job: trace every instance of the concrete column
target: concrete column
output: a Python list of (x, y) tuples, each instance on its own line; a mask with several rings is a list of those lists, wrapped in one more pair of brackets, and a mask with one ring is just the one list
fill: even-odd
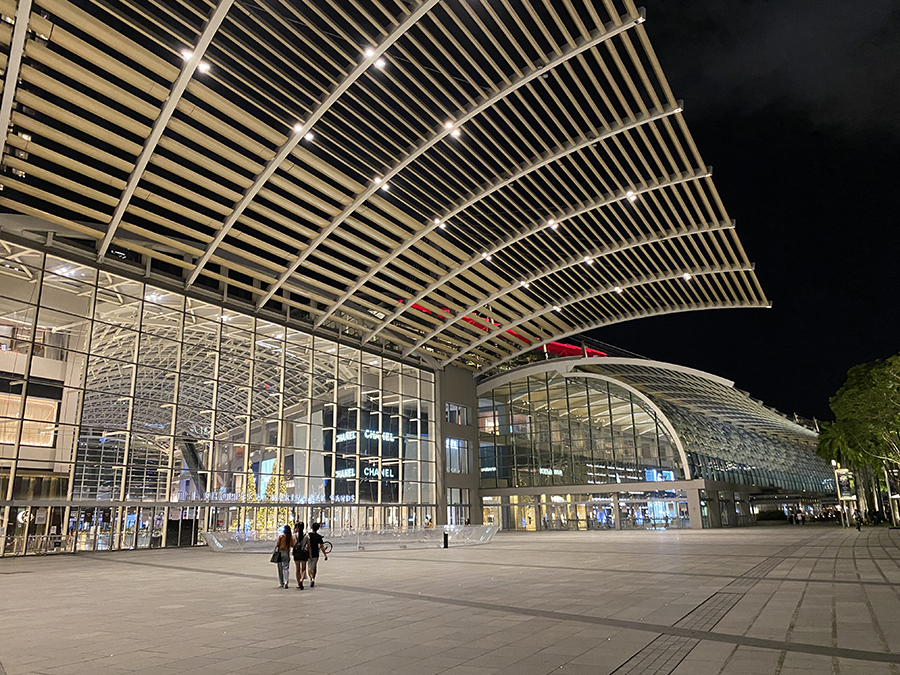
[(713, 491), (707, 491), (707, 497), (706, 499), (709, 524), (709, 528), (722, 528), (720, 506), (717, 492)]
[[(470, 521), (474, 525), (483, 524), (483, 512), (480, 493), (480, 471), (478, 445), (478, 401), (475, 381), (470, 371), (451, 366), (435, 373), (435, 413), (437, 448), (436, 480), (437, 504), (436, 525), (447, 524), (447, 488), (459, 488), (468, 490), (470, 507), (469, 512)], [(448, 473), (446, 463), (446, 441), (448, 437), (468, 441), (469, 453), (467, 458), (468, 470), (464, 473)], [(445, 405), (448, 401), (468, 408), (468, 419), (466, 424), (456, 424), (447, 421), (445, 417)]]
[(688, 514), (690, 521), (690, 529), (702, 529), (702, 513), (700, 501), (700, 489), (688, 489), (686, 492), (688, 507)]

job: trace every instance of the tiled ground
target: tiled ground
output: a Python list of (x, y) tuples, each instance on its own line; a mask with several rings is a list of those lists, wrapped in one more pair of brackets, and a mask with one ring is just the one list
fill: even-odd
[(782, 527), (738, 530), (645, 532), (501, 533), (491, 545), (470, 548), (406, 550), (336, 554), (322, 564), (317, 589), (278, 589), (274, 566), (261, 554), (215, 554), (202, 548), (0, 560), (0, 662), (8, 675), (47, 674), (287, 673), (361, 675), (594, 675), (833, 674), (900, 675), (900, 531), (885, 528), (843, 531), (835, 527)]

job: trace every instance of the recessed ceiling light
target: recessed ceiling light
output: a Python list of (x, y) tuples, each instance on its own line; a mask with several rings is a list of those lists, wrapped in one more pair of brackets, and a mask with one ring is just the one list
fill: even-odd
[(446, 227), (446, 223), (443, 223), (443, 222), (439, 224), (440, 229), (445, 229)]
[(692, 275), (688, 273), (684, 273), (683, 278), (687, 281), (688, 281), (692, 279)]
[(380, 58), (379, 59), (375, 61), (375, 66), (380, 69), (385, 67), (384, 66), (386, 65), (386, 61), (384, 59)]
[(615, 286), (613, 290), (617, 293), (622, 293), (623, 291), (623, 289), (621, 287), (617, 286)]
[(630, 202), (632, 202), (636, 201), (637, 197), (636, 195), (632, 195), (628, 198)]
[(450, 135), (455, 138), (458, 138), (461, 134), (460, 130), (458, 129), (454, 129), (451, 133)]
[(382, 181), (383, 180), (379, 177), (375, 177), (374, 179), (374, 183), (376, 184), (380, 184)]
[(367, 48), (364, 53), (367, 58), (372, 58), (370, 57), (374, 56), (375, 52), (372, 48)]
[(302, 125), (298, 124), (293, 127), (295, 133), (301, 133), (303, 129)]
[(312, 132), (308, 132), (305, 136), (305, 138), (307, 141), (311, 141), (314, 139), (314, 135)]
[(189, 60), (193, 55), (193, 53), (189, 50), (183, 50), (181, 53), (183, 57), (184, 60)]
[(389, 184), (385, 183), (386, 184), (381, 185), (381, 190), (386, 191), (388, 191), (390, 188)]
[(524, 281), (520, 281), (520, 285), (526, 288), (527, 288), (531, 285), (529, 283), (523, 280)]
[(553, 308), (554, 311), (560, 311), (560, 307), (554, 305)]
[(444, 124), (444, 128), (449, 130), (453, 128), (453, 123), (448, 121)]
[(197, 68), (201, 71), (199, 72), (205, 73), (209, 71), (210, 70), (210, 66), (209, 64), (205, 62), (201, 62)]
[(439, 225), (441, 224), (441, 220), (439, 218), (435, 218), (433, 222), (434, 222), (435, 225)]

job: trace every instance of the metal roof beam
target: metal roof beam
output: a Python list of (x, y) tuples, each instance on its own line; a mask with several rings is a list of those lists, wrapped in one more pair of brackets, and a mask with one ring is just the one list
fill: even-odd
[(567, 144), (559, 150), (520, 169), (507, 178), (484, 187), (420, 230), (394, 250), (364, 275), (329, 308), (315, 323), (316, 328), (326, 320), (346, 301), (377, 274), (425, 237), (436, 230), (445, 226), (447, 221), (499, 190), (516, 182), (537, 170), (597, 143), (622, 133), (674, 114), (682, 113), (683, 103), (679, 100), (676, 107), (639, 116), (632, 122), (617, 126), (590, 138)]
[(312, 114), (301, 124), (294, 128), (294, 132), (279, 148), (275, 155), (255, 178), (253, 182), (245, 191), (197, 263), (186, 284), (186, 288), (195, 282), (202, 270), (230, 230), (276, 170), (293, 151), (304, 137), (340, 98), (381, 56), (393, 44), (441, 0), (427, 0), (422, 3), (397, 26), (384, 41), (371, 50), (370, 54), (320, 103)]
[(641, 7), (638, 11), (638, 16), (621, 16), (619, 26), (612, 22), (606, 24), (604, 32), (596, 32), (588, 39), (577, 42), (575, 47), (567, 49), (560, 55), (510, 83), (467, 112), (455, 117), (455, 121), (451, 128), (442, 126), (430, 139), (412, 151), (380, 176), (377, 184), (373, 179), (365, 190), (318, 234), (305, 249), (297, 252), (297, 257), (279, 277), (257, 303), (257, 310), (266, 304), (300, 266), (324, 240), (372, 196), (379, 189), (385, 185), (401, 171), (459, 127), (490, 108), (533, 80), (582, 53), (643, 22), (645, 13)]
[(209, 17), (191, 54), (185, 61), (179, 74), (171, 88), (168, 97), (164, 102), (139, 155), (109, 223), (106, 234), (98, 248), (98, 262), (102, 262), (133, 195), (155, 150), (191, 79), (198, 68), (206, 51), (235, 0), (219, 0)]
[(469, 351), (524, 323), (572, 304), (611, 293), (615, 293), (639, 286), (682, 278), (687, 272), (693, 276), (744, 271), (753, 271), (753, 265), (733, 265), (731, 266), (707, 267), (699, 270), (693, 269), (683, 269), (671, 271), (667, 273), (639, 277), (633, 281), (616, 285), (610, 285), (597, 290), (570, 296), (560, 300), (554, 305), (549, 305), (495, 329), (475, 342), (458, 351), (440, 363), (442, 368)]
[(3, 92), (0, 104), (0, 132), (3, 138), (4, 144), (8, 136), (8, 131), (19, 78), (21, 64), (29, 22), (32, 4), (32, 0), (19, 0), (15, 16), (15, 21), (5, 75)]
[[(497, 243), (490, 249), (458, 266), (434, 282), (414, 297), (403, 304), (364, 337), (364, 341), (368, 341), (413, 305), (417, 303), (428, 295), (477, 264), (485, 262), (486, 257), (496, 255), (499, 251), (543, 230), (554, 227), (565, 221), (648, 192), (711, 176), (711, 166), (702, 171), (698, 170), (687, 175), (681, 174), (666, 181), (642, 188), (620, 191), (606, 199), (566, 212), (552, 219), (542, 220), (533, 224), (526, 229)], [(628, 192), (633, 193), (629, 197)]]
[(731, 301), (717, 300), (712, 302), (688, 303), (671, 307), (662, 307), (629, 313), (610, 319), (606, 319), (590, 324), (585, 324), (575, 329), (532, 344), (519, 349), (497, 361), (493, 362), (486, 367), (492, 368), (503, 364), (523, 353), (540, 348), (549, 343), (588, 331), (626, 321), (640, 319), (660, 315), (712, 309), (745, 308), (770, 308), (772, 304), (762, 301)]
[[(410, 353), (465, 316), (497, 300), (502, 297), (533, 283), (543, 278), (578, 265), (586, 264), (584, 258), (588, 257), (591, 261), (638, 247), (700, 233), (710, 232), (734, 228), (734, 220), (730, 223), (720, 222), (692, 230), (661, 233), (641, 240), (632, 240), (616, 246), (600, 248), (589, 252), (587, 256), (576, 256), (565, 260), (552, 267), (542, 269), (528, 277), (498, 291), (477, 303), (465, 308), (445, 323), (441, 324), (426, 336), (421, 339), (412, 347), (405, 350), (404, 354)], [(371, 338), (367, 335), (365, 341)]]

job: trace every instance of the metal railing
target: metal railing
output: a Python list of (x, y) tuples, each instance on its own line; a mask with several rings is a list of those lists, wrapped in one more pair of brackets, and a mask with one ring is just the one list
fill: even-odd
[(7, 538), (5, 555), (17, 556), (30, 555), (43, 555), (63, 553), (73, 553), (75, 548), (75, 537), (71, 535), (12, 535)]
[[(333, 545), (335, 550), (375, 550), (442, 547), (446, 532), (449, 546), (466, 546), (489, 543), (500, 527), (494, 525), (468, 526), (448, 526), (444, 527), (399, 529), (386, 528), (378, 529), (364, 529), (320, 530), (319, 534)], [(275, 531), (257, 532), (236, 532), (213, 531), (200, 533), (211, 551), (232, 553), (247, 552), (270, 552), (279, 533)]]

